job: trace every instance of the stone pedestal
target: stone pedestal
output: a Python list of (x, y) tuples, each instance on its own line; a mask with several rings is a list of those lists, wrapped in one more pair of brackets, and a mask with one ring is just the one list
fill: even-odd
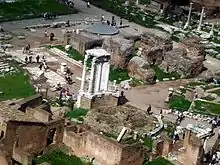
[(67, 64), (65, 63), (61, 63), (60, 69), (61, 73), (65, 74), (67, 71)]

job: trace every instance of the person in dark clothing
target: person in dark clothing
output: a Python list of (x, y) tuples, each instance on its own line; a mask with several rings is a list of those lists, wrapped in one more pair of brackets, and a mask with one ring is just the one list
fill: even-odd
[(69, 19), (66, 23), (66, 27), (70, 27), (70, 22)]
[(120, 26), (122, 26), (122, 18), (120, 18)]
[(25, 60), (25, 62), (28, 63), (28, 57), (26, 55)]
[(42, 62), (39, 67), (40, 70), (42, 70), (43, 66)]
[(36, 58), (37, 63), (39, 63), (39, 60), (40, 58), (38, 54)]
[(29, 63), (32, 63), (32, 56), (29, 56)]
[(110, 21), (108, 19), (107, 21), (107, 25), (110, 25)]
[(147, 114), (150, 115), (151, 113), (151, 105), (149, 105), (147, 109)]

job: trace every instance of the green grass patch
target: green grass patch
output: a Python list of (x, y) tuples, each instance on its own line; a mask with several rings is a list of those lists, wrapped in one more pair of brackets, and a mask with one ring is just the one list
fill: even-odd
[(153, 147), (153, 142), (152, 138), (147, 136), (148, 137), (144, 137), (146, 138), (142, 140), (144, 140), (144, 145), (147, 146), (151, 151)]
[(154, 65), (153, 67), (152, 65), (152, 70), (153, 68), (156, 74), (156, 78), (160, 81), (161, 81), (165, 78), (170, 78), (171, 79), (173, 77), (176, 79), (180, 78), (180, 75), (179, 74), (175, 72), (169, 73), (164, 72), (163, 70), (156, 65)]
[(66, 113), (65, 116), (66, 117), (72, 119), (70, 118), (82, 119), (82, 117), (86, 115), (88, 111), (88, 109), (80, 108), (74, 108), (74, 109)]
[(37, 158), (34, 158), (33, 161), (34, 163), (39, 164), (44, 163), (42, 162), (47, 162), (51, 164), (52, 165), (86, 165), (85, 163), (80, 160), (81, 159), (75, 156), (70, 156), (63, 152), (59, 150), (52, 150), (47, 153)]
[(145, 165), (173, 165), (171, 162), (163, 158), (157, 158), (149, 162), (145, 163)]
[(173, 95), (168, 104), (169, 108), (179, 110), (181, 111), (188, 110), (191, 104), (191, 102), (185, 99), (184, 96), (179, 96)]
[(193, 103), (195, 103), (194, 109), (196, 110), (194, 111), (204, 114), (218, 114), (219, 116), (220, 112), (220, 104), (206, 102), (198, 100), (197, 100)]
[(129, 71), (118, 68), (114, 68), (114, 66), (111, 66), (110, 69), (109, 80), (112, 81), (116, 80), (117, 83), (121, 83), (119, 82), (130, 79), (129, 74), (128, 76), (128, 72)]
[(0, 96), (0, 101), (5, 100), (12, 99), (16, 98), (14, 99), (24, 98), (32, 95), (35, 94), (35, 91), (33, 87), (29, 84), (28, 80), (28, 76), (23, 72), (20, 72), (16, 73), (10, 74), (3, 76), (5, 77), (0, 77), (0, 91), (4, 92), (2, 93), (4, 94)]
[(54, 13), (58, 15), (69, 14), (77, 13), (77, 10), (68, 8), (65, 4), (58, 3), (56, 0), (19, 0), (13, 3), (0, 3), (0, 17), (1, 15), (0, 21), (18, 20), (23, 19), (28, 19), (33, 18), (42, 17), (45, 12), (49, 12)]

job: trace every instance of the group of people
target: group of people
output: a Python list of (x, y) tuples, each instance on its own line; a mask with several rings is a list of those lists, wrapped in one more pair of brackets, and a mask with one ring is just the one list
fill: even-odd
[(72, 74), (69, 67), (68, 69), (67, 67), (66, 76), (65, 74), (65, 79), (70, 86), (73, 82), (72, 78)]
[[(55, 36), (55, 34), (54, 33), (50, 33), (49, 38), (50, 36), (50, 41), (53, 41)], [(44, 37), (48, 38), (46, 37), (48, 37), (48, 33), (46, 29), (44, 32)]]
[[(110, 26), (114, 26), (115, 28), (116, 24), (115, 16), (112, 16), (111, 22), (108, 20), (106, 20), (106, 23)], [(101, 18), (101, 22), (105, 22), (105, 18), (103, 14), (102, 14)], [(120, 20), (119, 25), (122, 26), (122, 18), (120, 18)]]
[(58, 0), (59, 4), (60, 3), (66, 4), (69, 8), (74, 8), (74, 4), (75, 5), (73, 1), (69, 0)]

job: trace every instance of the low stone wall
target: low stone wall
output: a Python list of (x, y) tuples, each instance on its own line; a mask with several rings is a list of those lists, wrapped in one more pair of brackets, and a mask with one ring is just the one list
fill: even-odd
[(81, 68), (83, 67), (83, 66), (82, 62), (77, 61), (72, 58), (68, 57), (68, 54), (63, 51), (60, 50), (56, 48), (53, 48), (49, 49), (49, 51), (50, 52), (68, 61)]
[(81, 107), (84, 108), (88, 109), (97, 108), (103, 106), (117, 106), (118, 104), (118, 97), (114, 96), (111, 94), (108, 95), (104, 94), (99, 94), (101, 95), (97, 95), (92, 98), (91, 99), (86, 97), (87, 96), (82, 96), (81, 103)]
[(32, 107), (32, 108), (36, 106), (41, 104), (43, 98), (42, 95), (38, 94), (31, 96), (24, 99), (16, 103), (17, 104), (20, 106), (18, 109), (24, 112), (25, 112), (26, 108), (28, 107)]

